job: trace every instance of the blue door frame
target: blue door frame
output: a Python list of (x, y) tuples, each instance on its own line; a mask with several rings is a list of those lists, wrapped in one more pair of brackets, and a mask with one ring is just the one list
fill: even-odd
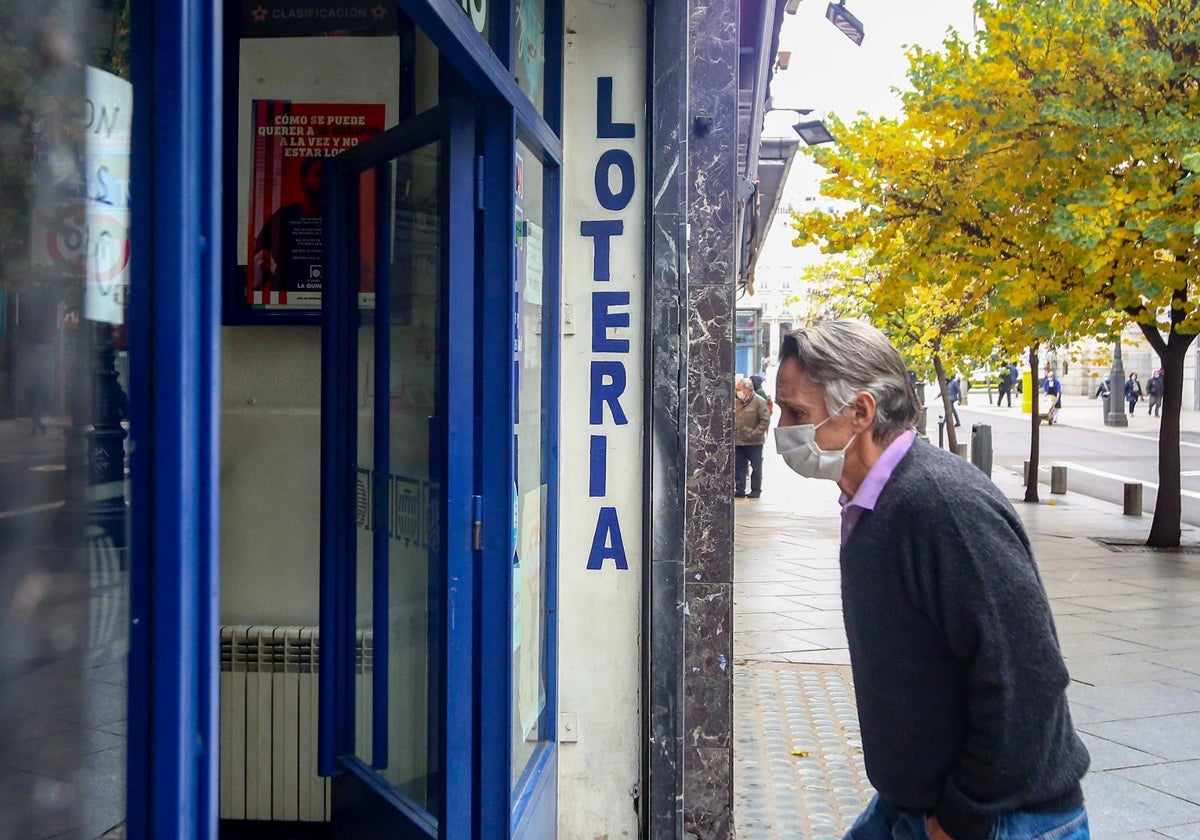
[(221, 4), (133, 1), (131, 9), (134, 96), (132, 166), (130, 344), (132, 348), (129, 386), (131, 427), (132, 539), (130, 622), (127, 828), (129, 837), (199, 840), (216, 836), (218, 585), (217, 539), (220, 263), (221, 83)]
[[(473, 674), (477, 602), (473, 540), (475, 516), (474, 409), (475, 351), (468, 325), (475, 323), (475, 249), (455, 241), (464, 234), (473, 244), (475, 127), (471, 110), (451, 101), (424, 113), (330, 161), (327, 165), (325, 261), (328, 296), (323, 311), (322, 514), (319, 771), (333, 777), (335, 836), (353, 838), (382, 836), (468, 838), (475, 820), (473, 803), (474, 705)], [(423, 146), (439, 144), (440, 270), (444, 285), (441, 349), (450, 372), (438, 404), (430, 447), (431, 475), (441, 477), (438, 556), (431, 559), (431, 608), (431, 651), (441, 658), (431, 665), (430, 729), (441, 763), (436, 778), (439, 813), (430, 815), (393, 791), (354, 753), (354, 696), (356, 559), (353, 484), (354, 457), (358, 274), (350, 242), (357, 242), (355, 187), (359, 174)], [(373, 756), (385, 755), (388, 748), (386, 658), (388, 617), (386, 579), (388, 553), (386, 515), (374, 521), (374, 600)], [(388, 273), (391, 232), (390, 181), (376, 177), (376, 383), (388, 380)], [(390, 389), (375, 388), (375, 475), (387, 466), (388, 424)]]
[[(218, 620), (219, 315), (224, 249), (221, 235), (222, 81), (222, 4), (168, 4), (133, 0), (131, 20), (135, 93), (130, 328), (131, 473), (133, 485), (129, 699), (128, 833), (131, 838), (211, 838), (216, 837)], [(474, 205), (485, 209), (476, 234), (476, 258), (480, 260), (472, 319), (479, 339), (466, 350), (477, 370), (472, 385), (482, 413), (469, 442), (480, 454), (474, 474), (484, 529), (467, 578), (455, 581), (455, 592), (490, 593), (472, 619), (474, 634), (449, 653), (473, 675), (474, 691), (447, 706), (446, 719), (471, 720), (469, 749), (448, 759), (446, 801), (456, 803), (454, 837), (544, 837), (554, 835), (557, 759), (553, 728), (557, 717), (554, 679), (548, 687), (546, 743), (535, 753), (514, 792), (510, 783), (511, 647), (511, 464), (512, 370), (503, 348), (510, 344), (515, 136), (520, 136), (546, 164), (547, 311), (558, 320), (562, 2), (546, 0), (546, 113), (540, 115), (454, 0), (399, 0), (398, 5), (420, 26), (465, 80), (480, 114), (472, 149), (478, 156)], [(555, 592), (557, 460), (550, 459), (549, 592)], [(329, 758), (353, 733), (330, 726), (322, 732), (322, 755)], [(326, 688), (321, 700), (339, 722), (349, 695)], [(335, 576), (325, 597), (344, 614), (347, 596)], [(550, 395), (548, 441), (557, 442), (557, 392)], [(479, 399), (486, 384), (490, 398), (506, 383), (509, 405)], [(559, 380), (556, 340), (547, 355), (551, 382)], [(509, 28), (511, 9), (496, 3), (499, 30)], [(470, 518), (470, 502), (458, 499), (454, 517)], [(544, 654), (550, 664), (558, 657), (553, 631)], [(507, 35), (494, 40), (501, 55), (513, 52)], [(553, 593), (546, 606), (553, 617)]]
[[(456, 0), (398, 0), (398, 4), (459, 73), (479, 109), (479, 164), (477, 205), (481, 208), (477, 334), (478, 483), (483, 523), (478, 584), (482, 593), (476, 670), (478, 726), (475, 784), (476, 808), (483, 818), (477, 830), (481, 838), (554, 838), (557, 820), (557, 567), (559, 342), (558, 338), (562, 141), (562, 54), (563, 8), (562, 0), (545, 0), (545, 114), (540, 113), (516, 83), (512, 75), (511, 4), (492, 4), (494, 34), (491, 45), (475, 30)], [(547, 395), (544, 426), (551, 449), (547, 479), (550, 486), (548, 512), (547, 642), (543, 655), (550, 666), (546, 704), (544, 742), (533, 755), (514, 789), (511, 761), (512, 671), (513, 528), (513, 446), (512, 431), (514, 379), (511, 355), (503, 350), (513, 344), (514, 227), (515, 160), (517, 136), (539, 155), (545, 168), (546, 249), (545, 304), (554, 337), (546, 351), (547, 377), (555, 385)]]

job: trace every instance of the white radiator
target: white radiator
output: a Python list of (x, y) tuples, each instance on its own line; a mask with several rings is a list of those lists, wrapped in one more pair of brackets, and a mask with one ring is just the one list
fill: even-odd
[[(330, 817), (328, 780), (317, 776), (318, 682), (318, 632), (315, 627), (224, 625), (221, 630), (220, 717), (220, 817), (224, 819), (290, 821), (327, 821)], [(371, 634), (359, 631), (357, 643), (356, 683), (358, 744), (369, 744), (371, 709)]]

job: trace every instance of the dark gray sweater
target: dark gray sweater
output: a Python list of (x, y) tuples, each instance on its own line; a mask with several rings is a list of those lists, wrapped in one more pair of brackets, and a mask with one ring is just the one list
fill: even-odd
[(991, 481), (970, 463), (918, 439), (893, 472), (873, 511), (864, 511), (841, 552), (842, 594), (868, 777), (881, 796), (900, 808), (934, 814), (954, 840), (986, 839), (995, 815), (1014, 810), (1065, 811), (1083, 802), (1079, 784), (1090, 758), (1072, 727), (1065, 692), (1068, 681), (1047, 599), (1025, 533), (1012, 506)]

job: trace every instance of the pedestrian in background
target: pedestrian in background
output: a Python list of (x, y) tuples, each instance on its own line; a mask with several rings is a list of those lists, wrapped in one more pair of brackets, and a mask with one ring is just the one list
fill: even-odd
[(755, 393), (766, 401), (769, 414), (773, 413), (774, 404), (772, 398), (763, 386), (764, 378), (759, 375), (752, 375), (750, 378)]
[[(734, 425), (735, 459), (735, 498), (759, 498), (761, 494), (762, 472), (762, 451), (770, 421), (770, 413), (766, 401), (755, 393), (751, 379), (739, 379), (735, 388), (735, 421)], [(746, 493), (747, 470), (750, 470), (750, 493)]]
[(47, 426), (42, 418), (46, 410), (45, 388), (42, 383), (41, 378), (37, 377), (34, 381), (25, 387), (26, 406), (31, 422), (30, 436), (45, 436), (47, 432)]
[(1148, 381), (1146, 387), (1146, 393), (1148, 397), (1147, 413), (1156, 416), (1160, 416), (1160, 409), (1164, 392), (1163, 373), (1163, 369), (1157, 369)]
[(1112, 393), (1110, 376), (1105, 376), (1103, 380), (1097, 388), (1095, 395), (1100, 401), (1102, 406), (1102, 416), (1106, 417), (1109, 411), (1109, 401)]
[(953, 423), (955, 427), (960, 426), (959, 416), (956, 409), (956, 405), (961, 399), (961, 387), (959, 377), (956, 375), (947, 381), (946, 386), (946, 392), (949, 398), (950, 406), (953, 418)]
[(1013, 381), (1011, 369), (1006, 366), (1002, 368), (999, 377), (999, 386), (997, 400), (997, 406), (998, 408), (1002, 401), (1007, 400), (1007, 407), (1011, 407), (1011, 392)]
[(1046, 594), (1020, 520), (1004, 494), (968, 461), (916, 438), (914, 427), (919, 411), (899, 353), (877, 329), (855, 321), (830, 321), (786, 335), (781, 349), (775, 399), (782, 412), (775, 445), (787, 465), (800, 475), (836, 481), (842, 506), (841, 593), (867, 776), (877, 793), (843, 840), (983, 840), (987, 838), (1081, 840), (1090, 836), (1080, 783), (1090, 758), (1073, 728), (1066, 698), (1067, 676)]
[(1128, 411), (1131, 416), (1134, 414), (1134, 409), (1137, 403), (1142, 397), (1143, 393), (1136, 373), (1130, 373), (1124, 386), (1124, 395), (1128, 405)]
[(1057, 422), (1058, 416), (1062, 405), (1061, 398), (1061, 384), (1052, 370), (1047, 370), (1043, 383), (1043, 392), (1047, 397), (1048, 406), (1046, 410), (1047, 422), (1051, 425)]

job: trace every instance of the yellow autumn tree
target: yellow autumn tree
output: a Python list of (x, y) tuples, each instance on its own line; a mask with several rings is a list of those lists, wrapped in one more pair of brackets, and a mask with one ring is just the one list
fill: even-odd
[[(943, 95), (922, 101), (936, 112), (956, 115), (971, 131), (973, 148), (1014, 158), (1014, 165), (994, 173), (988, 182), (1007, 222), (1008, 235), (1034, 234), (1029, 241), (1067, 272), (1036, 294), (1063, 308), (1065, 325), (1074, 328), (1105, 319), (1118, 329), (1123, 318), (1135, 322), (1160, 357), (1166, 388), (1159, 440), (1159, 490), (1148, 544), (1177, 547), (1181, 536), (1179, 433), (1184, 358), (1200, 327), (1196, 220), (1200, 206), (1200, 178), (1187, 166), (1200, 140), (1200, 43), (1196, 35), (1200, 11), (1198, 0), (1061, 0), (1055, 3), (998, 0), (976, 5), (985, 33), (962, 62), (952, 64), (939, 59), (914, 64), (914, 78), (925, 68)], [(1016, 288), (997, 296), (1010, 301)]]
[[(860, 120), (850, 127), (837, 125), (840, 148), (818, 152), (830, 168), (829, 194), (858, 201), (859, 209), (838, 217), (801, 221), (800, 241), (823, 240), (832, 251), (867, 238), (879, 244), (900, 241), (913, 261), (908, 272), (925, 284), (951, 274), (987, 300), (977, 324), (1000, 344), (1014, 347), (1066, 341), (1077, 335), (1119, 328), (1122, 317), (1135, 321), (1162, 358), (1166, 382), (1159, 452), (1160, 490), (1148, 543), (1159, 546), (1179, 545), (1180, 527), (1178, 434), (1184, 356), (1200, 325), (1196, 284), (1198, 184), (1194, 154), (1200, 143), (1199, 53), (1194, 21), (1200, 18), (1200, 0), (997, 0), (975, 4), (982, 35), (970, 41), (951, 36), (940, 52), (913, 51), (904, 118), (896, 121)], [(1036, 461), (1037, 423), (1031, 426), (1031, 459)]]
[[(871, 249), (877, 264), (888, 266), (872, 290), (873, 316), (899, 342), (930, 361), (938, 372), (940, 392), (946, 394), (945, 358), (983, 358), (1028, 346), (1030, 367), (1037, 377), (1036, 346), (1045, 341), (1066, 341), (1090, 325), (1086, 311), (1060, 305), (1067, 288), (1081, 280), (1079, 272), (1069, 270), (1058, 253), (1043, 248), (1037, 233), (1048, 223), (1049, 209), (1032, 201), (1015, 211), (1024, 224), (1014, 225), (1007, 214), (1015, 212), (1010, 198), (995, 193), (994, 181), (1010, 171), (1029, 171), (1021, 149), (986, 150), (973, 144), (974, 133), (950, 107), (955, 91), (971, 87), (971, 80), (954, 78), (943, 70), (963, 62), (971, 47), (958, 39), (948, 41), (946, 56), (915, 54), (913, 60), (917, 92), (909, 97), (907, 114), (902, 120), (861, 118), (852, 127), (833, 120), (839, 144), (814, 153), (829, 173), (821, 192), (853, 203), (850, 210), (814, 213), (796, 217), (797, 243), (820, 242), (826, 252), (835, 253), (858, 247)], [(1038, 417), (1036, 412), (1031, 416), (1030, 475), (1025, 499), (1037, 501)], [(951, 415), (944, 397), (945, 416)]]

